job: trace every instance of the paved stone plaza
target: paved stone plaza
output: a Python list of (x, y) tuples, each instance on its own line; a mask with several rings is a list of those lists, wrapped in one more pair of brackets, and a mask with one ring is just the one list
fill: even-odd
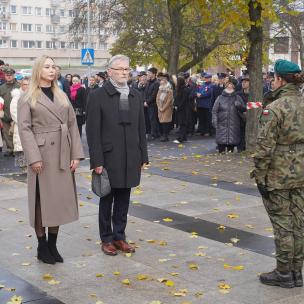
[(215, 146), (213, 140), (196, 138), (182, 145), (153, 143), (149, 145), (152, 164), (143, 174), (141, 188), (133, 189), (127, 229), (127, 238), (138, 247), (134, 255), (105, 256), (100, 249), (98, 226), (98, 200), (90, 190), (90, 175), (88, 160), (84, 161), (76, 176), (79, 196), (80, 221), (62, 227), (59, 238), (59, 249), (66, 263), (50, 266), (36, 260), (36, 240), (33, 229), (28, 226), (28, 217), (26, 191), (26, 176), (21, 174), (11, 174), (14, 170), (0, 161), (3, 170), (0, 179), (0, 304), (6, 304), (13, 295), (23, 297), (23, 303), (48, 304), (96, 304), (161, 304), (203, 303), (218, 304), (273, 304), (304, 303), (304, 292), (302, 288), (286, 289), (261, 285), (257, 277), (260, 272), (272, 270), (275, 266), (273, 237), (271, 226), (253, 182), (240, 176), (239, 180), (231, 178), (248, 165), (233, 156), (229, 162), (229, 171), (225, 170), (225, 157), (216, 161), (221, 163), (218, 176), (202, 174), (206, 165), (207, 153), (215, 153)]

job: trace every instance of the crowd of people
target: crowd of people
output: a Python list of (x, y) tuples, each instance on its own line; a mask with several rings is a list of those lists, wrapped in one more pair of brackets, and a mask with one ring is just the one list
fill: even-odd
[[(144, 105), (145, 125), (145, 130), (148, 141), (160, 140), (162, 142), (167, 142), (171, 139), (175, 143), (183, 143), (190, 137), (197, 133), (204, 137), (215, 136), (218, 151), (221, 153), (226, 151), (233, 152), (236, 146), (238, 153), (246, 150), (245, 136), (247, 104), (250, 100), (249, 93), (250, 80), (247, 72), (243, 70), (243, 75), (237, 79), (231, 72), (221, 73), (214, 75), (204, 72), (190, 75), (189, 73), (180, 73), (177, 77), (158, 71), (154, 66), (146, 71), (137, 72), (130, 70), (127, 85), (137, 90), (140, 94)], [(18, 135), (16, 109), (19, 97), (28, 89), (30, 78), (15, 74), (15, 70), (0, 59), (0, 152), (3, 146), (3, 140), (6, 144), (6, 150), (3, 156), (11, 156), (15, 155), (16, 165), (24, 167), (25, 163)], [(66, 93), (75, 111), (79, 132), (81, 137), (85, 118), (87, 100), (90, 92), (102, 86), (108, 78), (107, 71), (101, 72), (82, 79), (78, 74), (67, 74), (63, 77), (60, 66), (56, 66), (56, 77), (58, 86)], [(267, 73), (263, 80), (265, 97), (267, 101), (267, 94), (272, 91), (273, 73)]]

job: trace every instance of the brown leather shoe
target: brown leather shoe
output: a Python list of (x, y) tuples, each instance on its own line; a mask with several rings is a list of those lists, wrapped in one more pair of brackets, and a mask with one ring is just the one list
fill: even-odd
[(114, 245), (112, 244), (114, 243), (108, 243), (102, 242), (102, 244), (101, 248), (103, 252), (107, 255), (113, 256), (117, 255), (117, 251)]
[(116, 248), (117, 249), (123, 251), (121, 252), (129, 253), (133, 253), (135, 252), (135, 248), (128, 244), (126, 241), (122, 240), (117, 240), (119, 241), (113, 241), (113, 243)]

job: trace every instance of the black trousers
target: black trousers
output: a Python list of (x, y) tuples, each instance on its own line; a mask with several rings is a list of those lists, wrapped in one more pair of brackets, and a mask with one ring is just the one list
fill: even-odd
[(197, 109), (198, 113), (198, 117), (199, 121), (198, 131), (203, 134), (211, 133), (211, 114), (209, 109), (207, 108), (199, 108)]
[(144, 107), (144, 112), (145, 122), (146, 130), (146, 134), (151, 134), (151, 128), (150, 121), (148, 113), (148, 108), (146, 107)]
[(162, 133), (165, 136), (163, 137), (168, 137), (169, 134), (171, 130), (172, 126), (172, 122), (168, 122), (170, 123), (161, 123)]
[(151, 135), (156, 138), (160, 136), (160, 125), (158, 117), (158, 109), (156, 104), (151, 104), (153, 105), (149, 105), (148, 109), (148, 113), (150, 122), (151, 130)]
[(100, 237), (101, 241), (108, 243), (114, 240), (125, 240), (125, 231), (127, 223), (127, 217), (129, 206), (131, 188), (113, 188), (110, 194), (100, 199), (99, 208), (99, 225)]
[(179, 126), (178, 139), (178, 140), (182, 142), (187, 140), (187, 114), (186, 109), (180, 110), (182, 111), (177, 112), (177, 118)]

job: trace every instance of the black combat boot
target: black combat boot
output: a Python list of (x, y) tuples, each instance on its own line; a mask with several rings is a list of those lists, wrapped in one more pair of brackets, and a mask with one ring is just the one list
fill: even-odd
[(51, 254), (57, 263), (58, 262), (63, 263), (64, 261), (60, 254), (59, 253), (57, 249), (56, 243), (57, 241), (57, 235), (59, 234), (48, 233), (48, 246)]
[(281, 272), (275, 269), (271, 272), (267, 273), (262, 273), (259, 278), (260, 278), (261, 283), (268, 285), (275, 286), (279, 286), (285, 288), (291, 288), (295, 287), (295, 283), (294, 281), (293, 274), (291, 271), (285, 272)]
[(47, 241), (46, 240), (46, 235), (45, 235), (41, 237), (38, 237), (38, 241), (37, 256), (38, 260), (40, 260), (45, 263), (50, 264), (54, 264), (56, 263), (54, 258), (50, 252)]
[(297, 287), (303, 287), (303, 282), (302, 271), (300, 270), (294, 270), (293, 272), (293, 276), (296, 288)]

